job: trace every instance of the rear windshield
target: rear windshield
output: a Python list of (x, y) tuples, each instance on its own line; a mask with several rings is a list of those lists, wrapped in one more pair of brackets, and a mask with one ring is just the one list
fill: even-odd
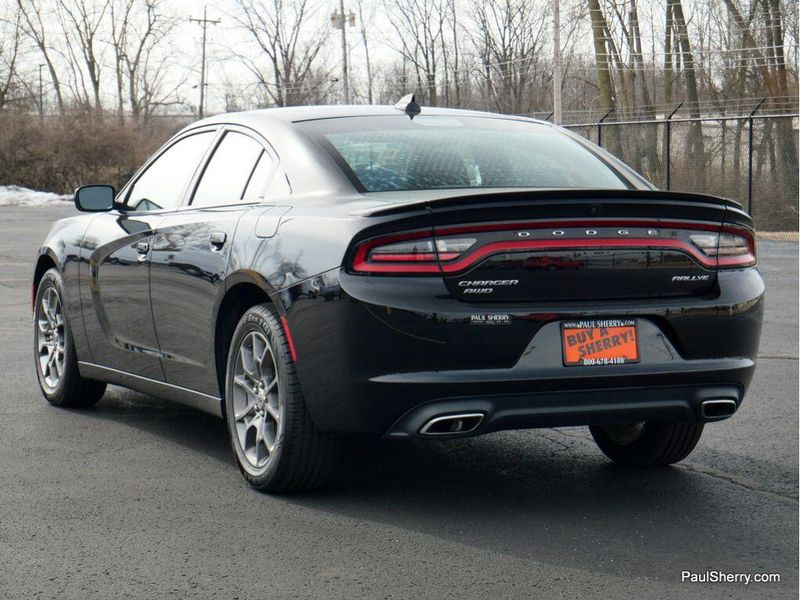
[(366, 192), (498, 187), (624, 189), (631, 186), (622, 176), (589, 148), (549, 125), (486, 117), (418, 116), (412, 120), (403, 114), (396, 116), (342, 118), (312, 121), (302, 124), (327, 150), (352, 179)]

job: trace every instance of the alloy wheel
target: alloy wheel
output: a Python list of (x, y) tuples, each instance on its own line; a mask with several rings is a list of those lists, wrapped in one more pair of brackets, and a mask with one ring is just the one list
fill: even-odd
[(43, 382), (50, 390), (54, 390), (58, 385), (63, 375), (65, 367), (65, 359), (66, 341), (65, 326), (61, 302), (57, 289), (49, 286), (42, 295), (37, 318), (37, 348), (38, 356), (37, 365)]
[(244, 458), (251, 471), (260, 472), (266, 470), (269, 460), (275, 451), (276, 443), (282, 426), (279, 378), (273, 350), (267, 338), (260, 332), (252, 331), (243, 338), (238, 349), (233, 373), (231, 405), (235, 437), (238, 453)]

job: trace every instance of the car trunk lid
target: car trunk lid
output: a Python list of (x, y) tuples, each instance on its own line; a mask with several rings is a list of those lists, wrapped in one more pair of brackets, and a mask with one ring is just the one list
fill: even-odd
[(715, 241), (723, 226), (727, 201), (706, 196), (645, 191), (564, 191), (527, 193), (511, 193), (453, 198), (428, 203), (433, 223), (433, 235), (442, 275), (452, 297), (469, 302), (564, 301), (615, 300), (702, 295), (712, 293), (716, 282), (717, 262), (713, 252), (707, 254), (697, 243), (704, 235)]

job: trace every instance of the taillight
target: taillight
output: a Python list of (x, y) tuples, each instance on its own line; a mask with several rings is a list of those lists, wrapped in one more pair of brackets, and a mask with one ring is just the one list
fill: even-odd
[(409, 233), (401, 236), (388, 236), (367, 241), (361, 244), (357, 249), (352, 268), (356, 272), (427, 273), (439, 272), (438, 261), (453, 261), (476, 244), (476, 238), (459, 237), (434, 239), (430, 237), (409, 238)]
[(748, 231), (730, 228), (726, 228), (721, 232), (712, 232), (694, 233), (689, 236), (693, 244), (707, 256), (717, 258), (717, 262), (720, 267), (736, 267), (749, 266), (755, 264), (755, 241), (753, 235)]
[(708, 223), (649, 220), (602, 220), (590, 221), (576, 221), (517, 223), (496, 223), (440, 228), (434, 237), (428, 229), (386, 235), (362, 241), (356, 247), (350, 267), (353, 272), (383, 274), (450, 274), (465, 271), (492, 254), (563, 249), (661, 248), (684, 252), (706, 269), (747, 267), (755, 264), (755, 241), (752, 232), (745, 228)]

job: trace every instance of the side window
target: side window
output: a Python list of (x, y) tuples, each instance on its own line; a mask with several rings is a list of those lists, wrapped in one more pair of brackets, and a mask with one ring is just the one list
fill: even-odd
[(258, 142), (246, 135), (231, 131), (226, 133), (214, 152), (202, 176), (192, 199), (192, 206), (232, 204), (240, 201), (244, 195), (246, 187), (264, 152), (263, 147)]
[(263, 151), (251, 175), (243, 196), (245, 200), (255, 201), (263, 196), (267, 179), (272, 171), (273, 165), (273, 160), (267, 152)]
[(170, 210), (178, 207), (182, 199), (182, 194), (209, 145), (215, 133), (210, 131), (192, 135), (178, 141), (161, 154), (134, 183), (125, 202), (128, 210), (141, 211), (165, 209)]

